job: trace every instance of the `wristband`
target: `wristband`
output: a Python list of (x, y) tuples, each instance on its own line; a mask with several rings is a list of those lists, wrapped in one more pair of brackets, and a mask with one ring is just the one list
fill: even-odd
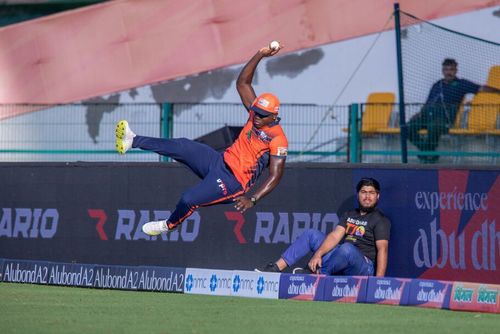
[(255, 197), (251, 197), (250, 200), (253, 204), (254, 207), (257, 203), (257, 199)]

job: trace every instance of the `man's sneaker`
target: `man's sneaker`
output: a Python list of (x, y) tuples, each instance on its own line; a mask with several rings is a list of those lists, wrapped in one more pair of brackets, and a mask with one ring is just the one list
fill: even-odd
[(259, 272), (281, 272), (278, 267), (276, 263), (274, 262), (270, 262), (272, 263), (269, 263), (265, 266), (261, 268), (255, 268), (254, 271)]
[(143, 225), (142, 227), (142, 231), (146, 234), (152, 236), (156, 236), (162, 233), (162, 232), (166, 232), (170, 230), (169, 229), (167, 225), (166, 220), (158, 220), (160, 221), (155, 221), (149, 222)]
[(298, 268), (294, 268), (292, 272), (294, 274), (313, 274), (313, 273), (309, 268), (305, 268), (297, 267)]
[(132, 146), (133, 140), (136, 135), (129, 127), (127, 120), (122, 120), (117, 123), (115, 131), (116, 139), (116, 150), (121, 154), (125, 154)]

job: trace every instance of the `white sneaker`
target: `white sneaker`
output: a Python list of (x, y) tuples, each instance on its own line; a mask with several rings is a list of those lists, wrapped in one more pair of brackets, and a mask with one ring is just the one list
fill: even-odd
[(117, 123), (115, 131), (116, 139), (116, 147), (117, 151), (121, 154), (125, 154), (132, 146), (133, 140), (136, 135), (133, 131), (129, 128), (127, 120), (122, 120)]
[(143, 225), (142, 227), (142, 231), (146, 234), (152, 236), (156, 236), (162, 233), (162, 232), (166, 232), (169, 231), (168, 227), (166, 223), (168, 221), (164, 220), (158, 220), (160, 221), (155, 221), (149, 222)]

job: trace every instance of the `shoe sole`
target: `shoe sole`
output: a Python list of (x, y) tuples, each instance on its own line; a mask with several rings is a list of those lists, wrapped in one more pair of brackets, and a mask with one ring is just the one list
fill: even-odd
[(116, 141), (116, 145), (115, 146), (117, 151), (121, 154), (125, 154), (126, 152), (125, 147), (123, 141), (125, 137), (126, 131), (127, 125), (128, 127), (128, 123), (126, 120), (122, 120), (117, 123), (115, 130)]
[(143, 231), (146, 235), (151, 236), (157, 236), (161, 234), (161, 232), (155, 233), (148, 233), (144, 231)]

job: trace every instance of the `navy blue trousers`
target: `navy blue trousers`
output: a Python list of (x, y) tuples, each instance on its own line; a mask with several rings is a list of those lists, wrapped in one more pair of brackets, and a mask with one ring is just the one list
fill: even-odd
[(244, 193), (242, 186), (224, 162), (222, 153), (216, 151), (207, 145), (184, 138), (172, 139), (155, 138), (140, 136), (135, 136), (132, 147), (155, 152), (163, 156), (170, 157), (179, 162), (184, 164), (192, 170), (196, 175), (202, 179), (198, 184), (184, 192), (168, 220), (168, 224), (169, 228), (173, 228), (181, 223), (195, 211), (197, 207), (223, 203), (232, 203), (234, 197), (238, 196)]
[[(320, 272), (327, 275), (372, 276), (374, 273), (374, 266), (372, 261), (363, 255), (357, 247), (350, 243), (344, 243), (337, 246), (322, 257), (322, 265)], [(310, 252), (316, 252), (319, 248), (326, 237), (322, 232), (313, 229), (309, 229), (302, 233), (287, 249), (281, 256), (290, 267), (303, 257)]]

